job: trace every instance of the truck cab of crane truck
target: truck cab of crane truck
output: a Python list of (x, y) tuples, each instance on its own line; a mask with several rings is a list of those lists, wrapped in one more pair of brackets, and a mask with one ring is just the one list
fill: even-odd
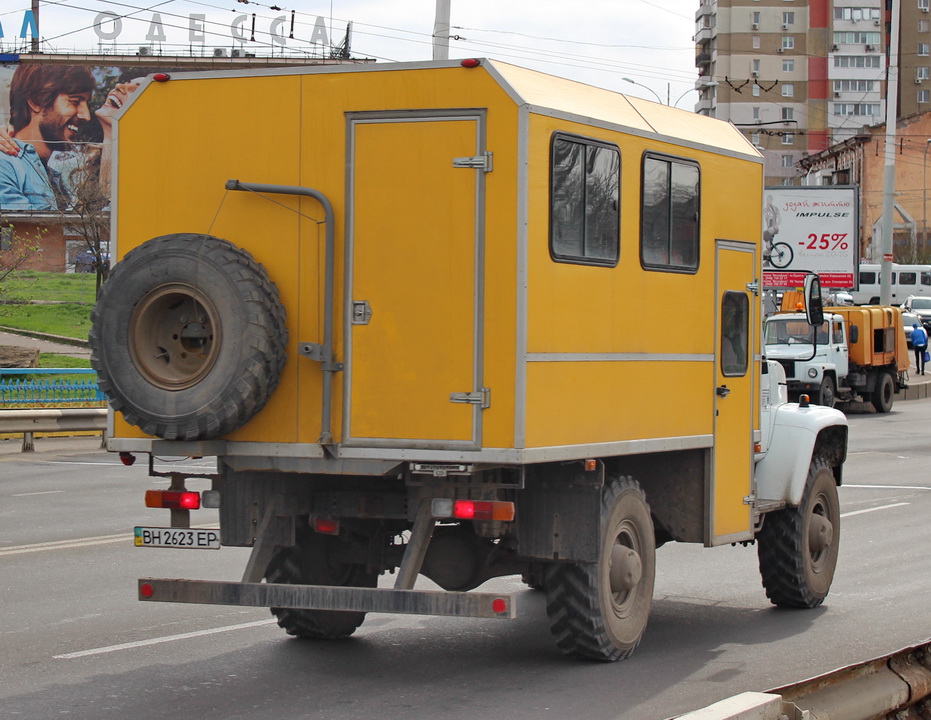
[(849, 368), (848, 329), (842, 316), (826, 313), (820, 326), (814, 332), (803, 314), (776, 314), (766, 319), (764, 333), (764, 354), (767, 360), (779, 361), (785, 372), (789, 398), (796, 399), (803, 393), (808, 393), (817, 404), (826, 404), (825, 377), (833, 388), (845, 387)]

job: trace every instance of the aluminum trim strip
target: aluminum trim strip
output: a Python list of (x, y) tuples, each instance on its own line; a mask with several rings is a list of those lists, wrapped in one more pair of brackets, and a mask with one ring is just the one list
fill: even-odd
[(648, 353), (528, 353), (526, 357), (528, 362), (714, 362), (714, 354)]

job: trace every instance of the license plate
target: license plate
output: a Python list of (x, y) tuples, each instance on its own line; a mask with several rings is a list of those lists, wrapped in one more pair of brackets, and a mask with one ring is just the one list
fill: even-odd
[(157, 527), (134, 527), (134, 542), (137, 547), (150, 547), (188, 549), (220, 549), (220, 533), (218, 529), (161, 528)]

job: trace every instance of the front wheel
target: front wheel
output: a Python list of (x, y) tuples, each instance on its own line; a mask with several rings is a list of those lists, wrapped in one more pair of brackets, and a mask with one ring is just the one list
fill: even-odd
[(878, 413), (886, 413), (890, 411), (892, 407), (894, 398), (894, 384), (892, 376), (888, 373), (882, 373), (873, 392), (872, 399), (872, 404)]
[(823, 379), (820, 387), (817, 402), (820, 405), (832, 408), (836, 406), (836, 391), (834, 382), (832, 377), (826, 375)]
[(546, 580), (547, 612), (558, 647), (565, 655), (604, 661), (616, 661), (628, 658), (639, 643), (646, 626), (651, 606), (655, 572), (655, 537), (650, 510), (639, 484), (629, 478), (616, 477), (606, 482), (602, 495), (600, 557), (596, 563), (570, 563), (552, 566)]
[(793, 251), (790, 245), (786, 243), (781, 242), (774, 243), (770, 255), (770, 262), (773, 267), (782, 269), (788, 267), (792, 262), (794, 255)]
[(823, 602), (831, 586), (838, 558), (840, 523), (839, 503), (835, 478), (825, 460), (816, 457), (810, 467), (805, 493), (799, 507), (780, 510), (766, 515), (762, 529), (758, 535), (758, 556), (762, 582), (767, 596), (776, 606), (798, 608), (814, 608)]

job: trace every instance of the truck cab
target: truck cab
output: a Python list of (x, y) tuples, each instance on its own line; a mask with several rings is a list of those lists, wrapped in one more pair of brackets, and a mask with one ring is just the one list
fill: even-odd
[(833, 406), (839, 388), (846, 383), (849, 367), (848, 330), (841, 316), (826, 313), (823, 324), (816, 328), (809, 326), (804, 315), (795, 313), (772, 316), (765, 324), (764, 343), (766, 359), (779, 361), (785, 371), (789, 398), (798, 398), (802, 393), (809, 394), (817, 404)]

